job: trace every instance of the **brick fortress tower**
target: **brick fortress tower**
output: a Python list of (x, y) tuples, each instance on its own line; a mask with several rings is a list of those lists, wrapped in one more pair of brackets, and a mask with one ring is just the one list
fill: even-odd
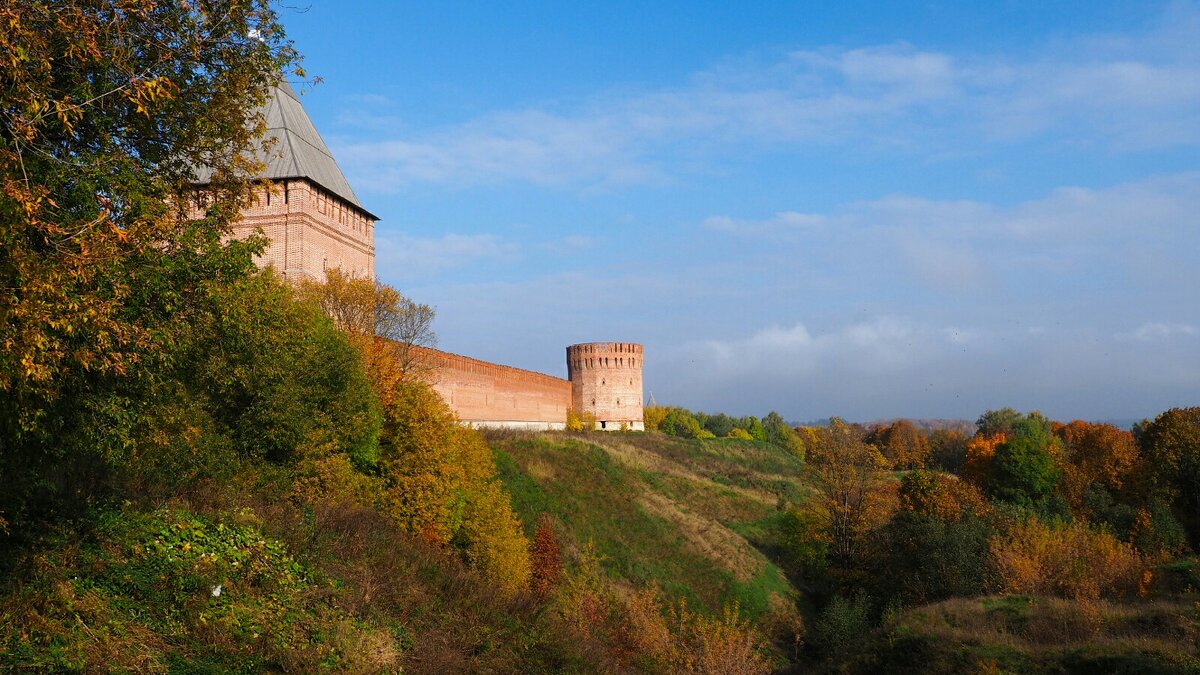
[(572, 408), (595, 415), (598, 428), (602, 430), (619, 430), (623, 426), (631, 430), (644, 430), (643, 411), (643, 346), (639, 344), (602, 342), (571, 345), (567, 349), (568, 378), (571, 384)]
[[(263, 179), (255, 188), (254, 203), (242, 212), (242, 219), (234, 228), (233, 236), (239, 238), (252, 235), (259, 227), (271, 242), (258, 262), (262, 266), (272, 266), (287, 279), (307, 277), (324, 281), (327, 269), (340, 268), (350, 276), (374, 278), (374, 226), (378, 218), (363, 207), (289, 84), (281, 79), (271, 92), (263, 110), (267, 128), (265, 137), (276, 141), (270, 153), (258, 158), (266, 168), (259, 178)], [(201, 169), (198, 183), (207, 183), (208, 174)]]

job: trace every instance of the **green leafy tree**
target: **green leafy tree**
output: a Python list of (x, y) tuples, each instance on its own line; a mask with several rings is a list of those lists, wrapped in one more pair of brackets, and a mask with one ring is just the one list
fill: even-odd
[[(250, 116), (295, 57), (268, 1), (252, 0), (215, 7), (210, 3), (163, 3), (146, 0), (63, 0), (55, 3), (13, 2), (0, 5), (0, 125), (0, 345), (0, 437), (5, 438), (0, 467), (6, 482), (0, 510), (49, 513), (58, 497), (88, 500), (119, 464), (140, 452), (221, 436), (214, 424), (189, 419), (205, 402), (178, 395), (173, 375), (179, 342), (186, 341), (190, 317), (206, 312), (206, 285), (249, 275), (254, 244), (221, 243), (247, 196), (247, 180), (256, 168), (248, 158), (264, 127)], [(213, 168), (212, 182), (203, 202), (206, 212), (195, 218), (194, 171), (200, 164)]]
[[(206, 3), (161, 3), (148, 0), (64, 1), (51, 3), (21, 2), (0, 6), (0, 62), (5, 63), (0, 89), (0, 234), (0, 360), (0, 423), (7, 438), (37, 430), (52, 416), (48, 408), (78, 383), (122, 375), (137, 367), (158, 325), (130, 307), (144, 298), (140, 288), (160, 273), (173, 254), (189, 255), (198, 229), (220, 233), (238, 213), (252, 162), (245, 157), (263, 130), (262, 120), (247, 121), (283, 68), (295, 58), (268, 2), (252, 0), (215, 8)], [(197, 165), (214, 167), (213, 183), (207, 195), (208, 216), (197, 222), (187, 216)]]
[(1193, 547), (1200, 550), (1200, 407), (1174, 408), (1163, 413), (1139, 429), (1138, 439), (1144, 458), (1146, 480), (1150, 492), (1168, 495), (1173, 507), (1183, 524)]
[(761, 421), (756, 416), (747, 416), (739, 420), (737, 426), (746, 430), (754, 440), (763, 441), (767, 441), (767, 433)]
[(330, 443), (365, 468), (375, 464), (381, 416), (359, 353), (349, 341), (315, 305), (294, 301), (292, 290), (269, 270), (237, 283), (214, 290), (214, 302), (221, 310), (196, 319), (190, 343), (181, 356), (190, 366), (181, 376), (198, 395), (203, 395), (218, 427), (229, 437), (240, 456), (279, 462), (293, 460), (298, 450), (315, 442)]
[(660, 430), (670, 435), (685, 438), (698, 438), (703, 430), (698, 420), (686, 409), (672, 406), (659, 426)]
[(1012, 438), (998, 446), (992, 461), (986, 489), (994, 498), (1042, 513), (1047, 513), (1052, 506), (1051, 499), (1060, 477), (1060, 471), (1050, 451), (1055, 440), (1043, 418), (1031, 417), (1012, 424)]
[(1022, 414), (1009, 407), (1005, 407), (998, 410), (987, 410), (976, 420), (977, 436), (993, 436), (997, 434), (1010, 434), (1014, 424), (1024, 418)]
[(762, 424), (767, 441), (786, 450), (802, 460), (805, 456), (805, 447), (801, 437), (777, 412), (772, 411), (763, 419)]
[(728, 437), (733, 429), (736, 428), (736, 420), (722, 412), (717, 414), (708, 416), (703, 422), (703, 427), (718, 437)]

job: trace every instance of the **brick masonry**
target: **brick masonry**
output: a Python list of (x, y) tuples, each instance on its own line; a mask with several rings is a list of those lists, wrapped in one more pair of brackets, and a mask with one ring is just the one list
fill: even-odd
[(615, 430), (624, 427), (635, 430), (643, 430), (643, 383), (642, 374), (644, 350), (641, 344), (614, 342), (576, 344), (567, 348), (568, 377), (572, 388), (572, 406), (595, 415), (598, 429)]
[(234, 229), (234, 236), (239, 238), (252, 235), (258, 227), (271, 241), (258, 263), (263, 267), (272, 266), (290, 280), (304, 277), (323, 280), (327, 269), (339, 268), (353, 276), (374, 279), (374, 218), (305, 178), (279, 180), (256, 187), (253, 204), (244, 210), (242, 220)]
[(562, 429), (565, 425), (567, 409), (571, 404), (571, 383), (567, 380), (535, 372), (492, 363), (468, 357), (430, 349), (422, 349), (421, 358), (433, 367), (431, 380), (434, 388), (463, 422), (476, 426), (535, 429)]

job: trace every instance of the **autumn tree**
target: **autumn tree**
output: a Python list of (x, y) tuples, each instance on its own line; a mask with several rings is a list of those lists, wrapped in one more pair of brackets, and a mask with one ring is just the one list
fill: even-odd
[(898, 494), (900, 509), (921, 515), (934, 517), (943, 520), (958, 520), (968, 516), (985, 514), (990, 508), (985, 497), (975, 486), (956, 477), (931, 471), (918, 470), (909, 473), (902, 478)]
[(1121, 494), (1127, 482), (1134, 478), (1133, 473), (1139, 461), (1139, 451), (1132, 433), (1121, 430), (1110, 424), (1095, 424), (1077, 420), (1056, 429), (1055, 434), (1063, 443), (1063, 472), (1062, 489), (1069, 504), (1075, 512), (1086, 513), (1085, 502), (1089, 494), (1103, 490), (1111, 500)]
[(930, 453), (929, 458), (931, 464), (952, 473), (957, 473), (961, 471), (966, 458), (968, 438), (963, 431), (956, 429), (934, 429), (929, 436)]
[(1175, 511), (1184, 525), (1193, 548), (1200, 549), (1200, 407), (1170, 409), (1139, 429), (1139, 443), (1145, 459), (1145, 478), (1151, 492), (1159, 492), (1168, 496)]
[(643, 408), (643, 413), (644, 427), (646, 431), (659, 431), (662, 423), (669, 412), (669, 408), (664, 406), (656, 405), (648, 405)]
[[(210, 311), (208, 287), (249, 276), (257, 243), (222, 241), (245, 199), (264, 122), (252, 114), (295, 57), (267, 0), (232, 3), (164, 3), (145, 0), (63, 0), (51, 3), (16, 1), (0, 4), (0, 220), (0, 435), (4, 440), (0, 471), (6, 482), (3, 501), (73, 495), (83, 499), (124, 455), (67, 456), (82, 446), (62, 442), (67, 433), (118, 443), (145, 438), (148, 427), (171, 420), (181, 437), (220, 431), (189, 422), (177, 406), (170, 415), (141, 401), (149, 387), (168, 401), (177, 347), (194, 328), (190, 317)], [(214, 170), (201, 217), (191, 217), (196, 166)]]
[[(255, 168), (245, 152), (257, 143), (264, 124), (250, 115), (294, 56), (268, 1), (252, 0), (215, 7), (210, 3), (161, 3), (148, 0), (63, 1), (51, 3), (9, 2), (0, 7), (0, 63), (4, 63), (0, 87), (0, 283), (0, 421), (5, 437), (27, 434), (47, 422), (50, 406), (79, 382), (122, 375), (137, 367), (145, 350), (154, 348), (160, 315), (130, 310), (147, 301), (166, 314), (187, 307), (187, 287), (159, 287), (160, 297), (147, 297), (142, 290), (179, 256), (190, 256), (199, 250), (220, 258), (223, 247), (209, 245), (225, 231), (246, 196), (246, 180)], [(204, 219), (187, 218), (195, 167), (202, 165), (214, 168)], [(220, 273), (219, 265), (195, 269), (196, 275)]]
[(814, 504), (816, 517), (821, 524), (827, 538), (831, 563), (836, 567), (849, 569), (859, 567), (867, 534), (887, 521), (895, 505), (895, 497), (881, 473), (887, 463), (876, 450), (862, 441), (857, 431), (836, 419), (826, 430), (815, 465), (818, 481), (819, 496)]
[(377, 392), (386, 403), (397, 383), (406, 378), (425, 379), (434, 369), (427, 349), (437, 344), (432, 325), (436, 313), (430, 306), (414, 302), (392, 287), (375, 280), (350, 276), (338, 268), (327, 270), (325, 281), (305, 279), (298, 284), (297, 291), (300, 296), (317, 304), (359, 348), (374, 380)]
[(880, 427), (872, 431), (866, 440), (869, 444), (874, 444), (894, 468), (901, 469), (921, 468), (925, 466), (930, 450), (928, 438), (918, 430), (908, 420), (898, 420), (888, 425)]
[(526, 585), (529, 572), (529, 554), (527, 541), (499, 480), (491, 450), (475, 430), (462, 426), (439, 395), (420, 380), (404, 380), (397, 385), (391, 401), (384, 408), (379, 465), (384, 488), (380, 501), (381, 509), (398, 527), (418, 534), (431, 543), (453, 547), (469, 563), (500, 588), (511, 593)]
[(998, 447), (1007, 441), (1008, 436), (1002, 432), (991, 435), (983, 435), (977, 434), (965, 443), (965, 454), (961, 471), (963, 478), (970, 481), (980, 488), (985, 487), (991, 472), (992, 462)]

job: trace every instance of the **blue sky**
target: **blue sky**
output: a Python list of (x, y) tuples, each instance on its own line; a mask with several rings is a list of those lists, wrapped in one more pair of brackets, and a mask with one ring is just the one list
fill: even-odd
[(659, 402), (759, 416), (774, 408), (788, 418), (974, 417), (987, 408), (1039, 409), (1060, 419), (1138, 418), (1200, 401), (1200, 2), (1145, 2), (707, 3), (337, 3), (315, 0), (281, 14), (310, 74), (323, 78), (302, 99), (364, 205), (382, 218), (376, 230), (377, 274), (418, 301), (434, 304), (442, 349), (562, 376), (566, 344), (605, 340), (638, 341), (646, 345), (646, 386)]

